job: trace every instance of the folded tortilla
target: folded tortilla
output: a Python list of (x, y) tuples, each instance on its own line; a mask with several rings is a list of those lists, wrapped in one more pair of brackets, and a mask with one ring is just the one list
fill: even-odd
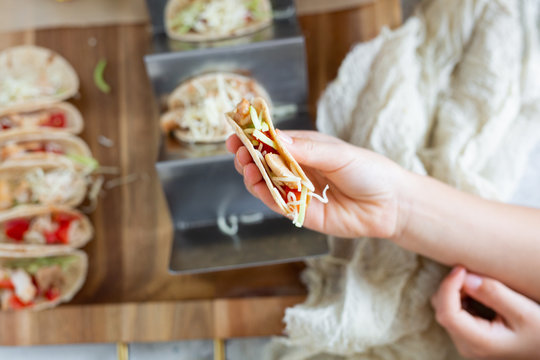
[(93, 159), (90, 149), (84, 141), (77, 137), (63, 132), (40, 130), (15, 129), (5, 133), (0, 132), (0, 166), (18, 164), (22, 162), (34, 162), (49, 159), (63, 161), (70, 160), (81, 168), (86, 168)]
[(272, 8), (269, 0), (169, 0), (166, 6), (164, 16), (166, 32), (170, 38), (183, 41), (196, 42), (212, 41), (250, 34), (269, 26), (272, 21)]
[[(87, 216), (79, 211), (67, 206), (53, 205), (21, 205), (7, 211), (0, 212), (0, 253), (15, 257), (24, 256), (29, 253), (45, 255), (82, 247), (90, 241), (94, 233), (94, 229)], [(21, 231), (21, 222), (30, 224)], [(74, 221), (77, 221), (77, 226), (73, 229)], [(13, 239), (14, 233), (18, 239)]]
[(255, 98), (251, 103), (245, 99), (232, 111), (227, 114), (228, 120), (237, 135), (249, 152), (260, 171), (267, 186), (276, 203), (284, 214), (292, 218), (295, 225), (299, 227), (303, 225), (305, 212), (313, 194), (314, 187), (298, 163), (292, 156), (277, 136), (267, 105), (263, 98)]
[[(41, 289), (30, 304), (27, 304), (22, 308), (35, 311), (42, 310), (54, 307), (61, 303), (69, 302), (80, 289), (84, 283), (87, 275), (88, 263), (87, 255), (81, 251), (72, 251), (70, 252), (60, 252), (48, 255), (41, 255), (37, 253), (30, 253), (23, 257), (13, 257), (5, 253), (0, 254), (0, 273), (6, 274), (18, 271), (23, 271), (33, 280), (38, 276), (37, 272), (46, 268), (59, 267), (62, 275), (61, 285), (55, 286), (55, 290), (59, 292), (54, 299), (48, 299)], [(10, 298), (16, 291), (12, 290), (0, 288), (0, 297), (3, 305), (6, 304), (9, 310), (18, 310), (10, 306)]]
[(84, 124), (81, 114), (77, 108), (71, 104), (66, 102), (61, 102), (42, 106), (38, 109), (26, 111), (22, 109), (16, 112), (10, 111), (0, 114), (0, 132), (7, 132), (16, 129), (39, 129), (63, 131), (74, 134), (79, 134), (83, 129)]
[(170, 95), (168, 99), (169, 111), (161, 116), (161, 126), (164, 132), (171, 133), (180, 141), (190, 143), (208, 143), (225, 141), (232, 131), (226, 120), (225, 112), (232, 110), (242, 98), (248, 98), (261, 97), (270, 102), (269, 94), (258, 82), (251, 78), (233, 73), (219, 72), (217, 73), (210, 73), (194, 77), (180, 84)]
[(0, 114), (13, 111), (29, 111), (45, 105), (67, 99), (76, 94), (79, 87), (79, 80), (72, 66), (61, 56), (52, 50), (35, 46), (16, 46), (0, 52)]
[(0, 211), (8, 210), (16, 206), (29, 204), (48, 205), (56, 204), (76, 207), (82, 202), (86, 195), (88, 184), (88, 180), (84, 173), (78, 170), (71, 161), (61, 161), (53, 159), (46, 159), (41, 161), (31, 162), (13, 163), (0, 167)]

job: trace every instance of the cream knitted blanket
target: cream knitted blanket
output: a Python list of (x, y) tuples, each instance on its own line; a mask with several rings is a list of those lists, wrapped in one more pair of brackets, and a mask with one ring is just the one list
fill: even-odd
[[(385, 155), (412, 171), (433, 176), (460, 189), (493, 199), (508, 200), (526, 164), (528, 153), (540, 137), (540, 99), (539, 2), (532, 0), (433, 0), (423, 2), (415, 14), (397, 31), (385, 31), (372, 41), (356, 46), (343, 62), (337, 78), (328, 88), (318, 104), (318, 124), (319, 130)], [(288, 338), (274, 340), (265, 353), (267, 359), (386, 359), (442, 360), (459, 358), (445, 331), (436, 324), (429, 300), (448, 269), (427, 259), (399, 248), (389, 241), (373, 239), (331, 239), (332, 256), (308, 262), (308, 268), (303, 275), (309, 290), (307, 302), (286, 310), (285, 320)]]

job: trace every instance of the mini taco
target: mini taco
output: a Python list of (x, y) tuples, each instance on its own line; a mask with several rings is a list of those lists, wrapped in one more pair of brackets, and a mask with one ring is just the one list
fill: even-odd
[(0, 52), (0, 114), (15, 111), (29, 111), (51, 103), (57, 102), (71, 97), (77, 93), (79, 85), (78, 77), (71, 65), (61, 56), (52, 50), (35, 46), (16, 46)]
[(76, 207), (82, 202), (86, 194), (88, 183), (87, 177), (82, 172), (77, 170), (70, 161), (47, 160), (43, 160), (38, 162), (24, 162), (20, 164), (13, 164), (0, 167), (0, 211), (8, 210), (16, 206), (33, 204), (46, 205), (50, 205), (55, 204)]
[(69, 253), (63, 253), (47, 256), (42, 256), (34, 254), (19, 258), (14, 258), (4, 254), (0, 254), (0, 309), (4, 311), (27, 309), (36, 311), (54, 307), (61, 303), (70, 301), (83, 285), (86, 278), (88, 263), (86, 254), (81, 251), (74, 251)]
[(166, 6), (164, 15), (166, 32), (169, 37), (177, 40), (195, 42), (211, 41), (245, 35), (258, 31), (270, 25), (272, 20), (272, 12), (270, 0), (169, 0)]
[(325, 196), (328, 186), (324, 189), (322, 197), (314, 193), (315, 188), (298, 163), (291, 155), (278, 138), (270, 116), (269, 110), (264, 100), (256, 97), (251, 103), (244, 98), (232, 112), (227, 113), (228, 120), (238, 136), (249, 152), (260, 171), (276, 203), (284, 214), (293, 219), (293, 223), (300, 228), (303, 224), (306, 211), (312, 196), (325, 203), (329, 201)]
[(78, 109), (69, 103), (63, 102), (43, 106), (38, 109), (29, 111), (9, 112), (0, 115), (0, 132), (5, 132), (14, 129), (40, 129), (65, 131), (73, 134), (77, 134), (81, 132), (83, 128), (83, 119)]
[(36, 205), (24, 205), (0, 213), (0, 254), (6, 253), (12, 256), (19, 256), (31, 252), (43, 255), (80, 247), (84, 246), (93, 237), (93, 228), (87, 216), (77, 210), (64, 206), (50, 205), (46, 206)]
[(267, 93), (254, 79), (233, 73), (211, 73), (192, 78), (184, 82), (172, 92), (168, 99), (169, 112), (165, 113), (161, 118), (161, 125), (164, 132), (171, 133), (180, 141), (191, 143), (199, 142), (204, 143), (224, 141), (233, 132), (226, 120), (225, 112), (229, 111), (244, 98), (262, 97), (269, 102), (269, 97)]
[(97, 167), (97, 163), (93, 158), (90, 150), (84, 141), (77, 137), (63, 132), (54, 131), (34, 130), (17, 129), (6, 133), (0, 133), (0, 162), (2, 166), (6, 165), (19, 164), (22, 162), (30, 162), (35, 163), (36, 161), (51, 160), (65, 161), (68, 159), (81, 168)]

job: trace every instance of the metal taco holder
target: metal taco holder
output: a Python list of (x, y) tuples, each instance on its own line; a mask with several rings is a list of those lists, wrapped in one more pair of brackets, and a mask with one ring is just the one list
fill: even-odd
[[(242, 178), (235, 172), (233, 156), (227, 153), (224, 143), (210, 144), (180, 144), (163, 136), (156, 166), (168, 204), (174, 228), (174, 237), (169, 266), (172, 273), (197, 273), (300, 260), (329, 253), (325, 236), (306, 229), (297, 229), (289, 220), (273, 212), (245, 190)], [(307, 112), (307, 81), (304, 39), (299, 28), (292, 0), (272, 0), (275, 17), (272, 25), (254, 34), (227, 40), (204, 43), (189, 43), (168, 39), (164, 32), (163, 19), (165, 0), (147, 0), (153, 26), (154, 53), (145, 56), (146, 68), (157, 98), (162, 104), (168, 94), (183, 81), (197, 75), (217, 71), (230, 71), (253, 77), (268, 91), (274, 106), (274, 122), (279, 129), (313, 129), (313, 124)]]

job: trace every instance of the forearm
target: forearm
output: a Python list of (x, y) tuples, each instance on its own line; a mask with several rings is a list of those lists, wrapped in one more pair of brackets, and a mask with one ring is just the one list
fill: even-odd
[(400, 230), (394, 240), (402, 247), (434, 259), (448, 265), (460, 264), (473, 271), (495, 278), (518, 291), (540, 302), (540, 282), (538, 278), (540, 271), (540, 210), (498, 203), (458, 191), (442, 183), (427, 177), (411, 174), (407, 178), (400, 204)]

